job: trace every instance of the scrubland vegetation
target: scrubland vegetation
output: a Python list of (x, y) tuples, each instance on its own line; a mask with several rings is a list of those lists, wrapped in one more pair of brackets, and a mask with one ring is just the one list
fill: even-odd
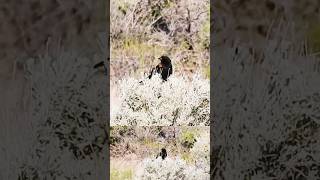
[(145, 79), (141, 85), (138, 79), (130, 78), (120, 81), (119, 87), (120, 91), (119, 96), (119, 109), (114, 110), (111, 115), (111, 125), (135, 125), (142, 126), (159, 125), (163, 126), (176, 125), (193, 126), (197, 125), (206, 126), (210, 125), (210, 92), (209, 81), (199, 75), (194, 75), (190, 80), (181, 76), (172, 75), (167, 82), (162, 82), (161, 76), (156, 76), (151, 79)]
[(125, 0), (111, 2), (111, 56), (112, 78), (122, 78), (124, 74), (135, 75), (140, 75), (140, 72), (144, 72), (149, 71), (150, 67), (158, 63), (157, 58), (166, 53), (173, 61), (176, 73), (189, 73), (200, 72), (209, 78), (209, 38), (210, 34), (209, 9), (209, 0), (198, 1), (194, 0), (190, 1), (184, 0), (158, 0), (154, 1), (140, 0), (127, 1)]
[[(165, 0), (166, 1), (158, 0), (154, 1), (140, 0), (129, 1), (122, 0), (111, 2), (111, 87), (111, 125), (137, 125), (141, 126), (150, 125), (209, 125), (209, 98), (210, 94), (209, 85), (210, 68), (209, 65), (209, 38), (210, 34), (209, 9), (209, 1)], [(160, 79), (155, 77), (150, 80), (144, 79), (148, 74), (151, 68), (160, 62), (158, 59), (161, 55), (166, 55), (171, 58), (173, 66), (173, 76), (169, 78), (168, 82), (161, 83)], [(141, 79), (143, 84), (138, 84)]]
[[(146, 0), (122, 0), (111, 2), (111, 35), (110, 39), (111, 53), (110, 61), (111, 67), (111, 142), (111, 180), (134, 179), (138, 180), (151, 179), (209, 179), (209, 101), (210, 94), (209, 81), (210, 72), (209, 63), (209, 35), (210, 31), (209, 12), (209, 1), (165, 0), (150, 1)], [(165, 83), (156, 75), (149, 79), (147, 78), (149, 71), (159, 63), (158, 57), (165, 55), (172, 59), (173, 73)], [(168, 150), (168, 157), (164, 160), (155, 157), (163, 146)], [(203, 126), (198, 128), (176, 127), (177, 125), (192, 126)]]
[[(141, 72), (148, 72), (151, 67), (158, 63), (157, 58), (166, 53), (173, 61), (175, 73), (192, 73), (198, 71), (209, 77), (209, 35), (210, 31), (209, 12), (209, 1), (205, 0), (199, 1), (176, 0), (156, 1), (139, 0), (129, 1), (121, 0), (111, 3), (111, 59), (112, 75), (120, 74), (124, 76), (127, 72), (131, 75), (135, 74), (139, 76)], [(118, 78), (123, 76), (111, 77)]]
[[(209, 131), (209, 127), (172, 127), (155, 126), (143, 127), (115, 126), (117, 127), (111, 127), (111, 180), (134, 179), (140, 180), (149, 179), (193, 179), (201, 179), (205, 180), (209, 179), (209, 158), (210, 154), (209, 150), (210, 144)], [(168, 155), (164, 160), (156, 157), (161, 148), (166, 148)]]

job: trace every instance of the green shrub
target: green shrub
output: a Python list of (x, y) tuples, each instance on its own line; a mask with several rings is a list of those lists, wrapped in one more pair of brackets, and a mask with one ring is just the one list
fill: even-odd
[(184, 131), (183, 133), (182, 131), (181, 140), (180, 138), (181, 144), (182, 146), (186, 148), (190, 148), (189, 149), (193, 147), (193, 146), (196, 141), (196, 134), (194, 132), (188, 131)]

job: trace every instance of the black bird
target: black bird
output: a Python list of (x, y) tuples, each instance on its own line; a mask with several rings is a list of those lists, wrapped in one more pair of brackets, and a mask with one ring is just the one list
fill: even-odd
[(160, 153), (157, 155), (156, 159), (160, 156), (161, 156), (163, 160), (167, 157), (167, 152), (165, 148), (162, 148)]
[(107, 67), (105, 65), (104, 61), (102, 61), (100, 62), (96, 64), (95, 64), (93, 68), (96, 69), (100, 67), (103, 67), (104, 69), (105, 75), (107, 72)]
[(153, 74), (157, 73), (161, 74), (162, 79), (166, 81), (168, 77), (172, 74), (173, 70), (171, 62), (171, 59), (169, 57), (165, 56), (162, 56), (159, 58), (160, 62), (156, 67), (152, 69), (149, 76), (148, 77), (150, 80), (153, 75)]

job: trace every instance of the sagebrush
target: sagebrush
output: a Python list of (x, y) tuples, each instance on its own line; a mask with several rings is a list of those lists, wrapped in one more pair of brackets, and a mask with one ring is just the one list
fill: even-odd
[(184, 77), (173, 75), (169, 77), (168, 81), (164, 81), (158, 76), (154, 76), (153, 78), (144, 80), (140, 84), (140, 80), (132, 78), (124, 79), (119, 82), (120, 99), (120, 103), (118, 108), (112, 112), (111, 123), (112, 126), (119, 125), (135, 125), (142, 126), (159, 125), (163, 126), (176, 125), (184, 125), (193, 126), (197, 125), (204, 126), (209, 126), (210, 108), (210, 89), (209, 80), (203, 78), (199, 75), (194, 75), (192, 79), (190, 80)]

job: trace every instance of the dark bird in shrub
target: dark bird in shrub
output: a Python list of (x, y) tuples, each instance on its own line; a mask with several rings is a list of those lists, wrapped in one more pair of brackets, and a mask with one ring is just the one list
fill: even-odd
[(167, 152), (165, 148), (162, 148), (160, 153), (157, 155), (156, 160), (159, 156), (160, 157), (164, 160), (167, 156)]
[(152, 69), (149, 76), (148, 77), (150, 80), (152, 76), (157, 73), (161, 74), (161, 78), (166, 81), (168, 77), (172, 74), (173, 70), (171, 60), (169, 57), (165, 56), (162, 56), (159, 58), (160, 62), (156, 67)]

